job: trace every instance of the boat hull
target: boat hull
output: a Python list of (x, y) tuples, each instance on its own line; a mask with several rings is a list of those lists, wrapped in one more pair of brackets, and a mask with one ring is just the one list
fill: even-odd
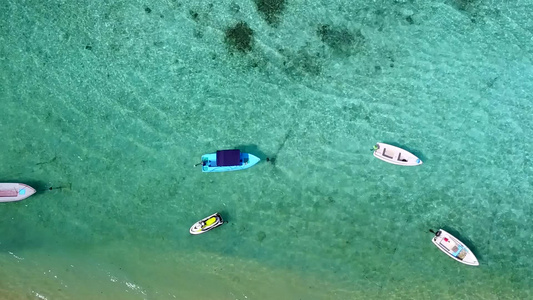
[(377, 143), (373, 155), (377, 158), (386, 162), (397, 165), (408, 166), (414, 166), (421, 165), (423, 162), (416, 156), (408, 151), (398, 147), (391, 145), (383, 143)]
[[(201, 220), (200, 220), (191, 226), (190, 230), (190, 234), (195, 235), (201, 234), (211, 230), (222, 225), (223, 225), (224, 222), (222, 218), (219, 213), (215, 213), (211, 215)], [(213, 222), (209, 222), (213, 217)]]
[(479, 266), (479, 263), (477, 259), (470, 249), (460, 241), (452, 235), (440, 228), (432, 239), (432, 241), (436, 247), (453, 259), (464, 264), (474, 266)]
[(0, 202), (11, 202), (23, 200), (27, 198), (36, 193), (35, 189), (25, 184), (19, 183), (0, 183)]
[(202, 156), (202, 172), (224, 172), (242, 170), (247, 169), (257, 164), (260, 160), (259, 158), (251, 154), (247, 153), (242, 153), (241, 151), (240, 156), (242, 164), (235, 166), (216, 166), (216, 159), (217, 157), (215, 153), (206, 154)]

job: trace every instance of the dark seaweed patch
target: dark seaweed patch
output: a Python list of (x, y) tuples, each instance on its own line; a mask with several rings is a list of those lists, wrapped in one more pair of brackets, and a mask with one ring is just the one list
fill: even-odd
[(254, 41), (253, 36), (253, 30), (249, 27), (247, 23), (242, 21), (232, 27), (226, 29), (225, 34), (225, 43), (232, 48), (238, 51), (245, 53), (251, 51), (253, 46)]
[(364, 42), (364, 37), (359, 30), (355, 34), (346, 29), (342, 28), (335, 28), (328, 25), (322, 25), (317, 28), (317, 33), (321, 40), (333, 50), (339, 53), (349, 54), (355, 46), (356, 47), (361, 46)]
[(268, 24), (272, 26), (276, 26), (279, 24), (281, 16), (286, 7), (286, 0), (255, 0), (257, 10), (263, 17)]
[(198, 39), (204, 38), (203, 37), (203, 32), (199, 29), (195, 29), (193, 33), (193, 36)]
[(477, 0), (452, 0), (452, 5), (457, 9), (461, 11), (468, 11), (476, 4)]
[(266, 237), (266, 233), (262, 231), (260, 231), (257, 235), (257, 240), (259, 243), (263, 242), (263, 241)]
[(345, 119), (350, 121), (363, 120), (369, 122), (371, 121), (372, 117), (372, 113), (363, 106), (361, 105), (352, 104), (342, 105), (342, 115)]
[(190, 10), (189, 9), (189, 14), (192, 19), (193, 20), (197, 22), (199, 19), (199, 15), (196, 11)]
[(241, 7), (237, 4), (238, 3), (232, 2), (229, 8), (230, 11), (234, 13), (236, 13), (240, 12)]
[(290, 54), (286, 56), (287, 58), (283, 63), (285, 70), (289, 75), (297, 77), (313, 76), (317, 76), (321, 74), (322, 68), (322, 61), (320, 53), (314, 53), (309, 52), (306, 48), (302, 48), (295, 54)]

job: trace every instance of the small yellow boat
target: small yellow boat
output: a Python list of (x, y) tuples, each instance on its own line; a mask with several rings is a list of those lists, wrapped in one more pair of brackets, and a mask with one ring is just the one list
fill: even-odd
[(196, 235), (204, 233), (210, 230), (222, 225), (224, 222), (222, 218), (219, 213), (215, 213), (195, 223), (190, 229), (190, 233), (194, 235)]

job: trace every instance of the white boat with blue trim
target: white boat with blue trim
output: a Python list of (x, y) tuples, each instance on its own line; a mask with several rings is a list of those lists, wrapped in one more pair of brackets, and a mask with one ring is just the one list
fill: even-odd
[(241, 170), (249, 168), (257, 164), (260, 160), (259, 158), (253, 155), (248, 153), (244, 153), (237, 149), (230, 150), (220, 150), (215, 153), (208, 154), (202, 155), (202, 172), (223, 172)]
[(377, 143), (374, 147), (374, 151), (373, 155), (377, 158), (386, 162), (397, 165), (408, 166), (414, 166), (421, 165), (423, 162), (416, 156), (408, 151), (398, 147), (391, 145), (383, 143)]
[(19, 183), (0, 183), (0, 202), (8, 202), (19, 201), (28, 198), (36, 192), (33, 188), (25, 184)]
[(469, 248), (451, 234), (440, 228), (435, 234), (432, 241), (439, 249), (455, 260), (467, 265), (475, 266), (479, 266), (479, 262), (475, 256)]

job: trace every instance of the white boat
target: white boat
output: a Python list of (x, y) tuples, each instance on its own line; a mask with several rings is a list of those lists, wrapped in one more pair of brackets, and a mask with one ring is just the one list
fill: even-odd
[(8, 202), (19, 201), (28, 198), (36, 192), (33, 188), (25, 184), (19, 183), (0, 183), (0, 202)]
[(215, 213), (195, 223), (190, 229), (190, 233), (194, 235), (196, 235), (204, 233), (219, 226), (223, 225), (224, 222), (222, 218), (219, 213)]
[(202, 156), (202, 162), (196, 165), (202, 164), (202, 172), (223, 172), (247, 169), (253, 166), (258, 163), (260, 159), (252, 154), (240, 152), (240, 150), (236, 149), (230, 150), (219, 150), (215, 153), (206, 154)]
[(479, 262), (475, 256), (468, 247), (452, 235), (440, 228), (435, 234), (432, 241), (439, 249), (455, 260), (467, 265), (475, 266), (479, 266)]
[(412, 166), (421, 165), (423, 162), (416, 156), (408, 151), (395, 146), (383, 143), (377, 143), (374, 147), (374, 151), (373, 155), (377, 158), (392, 164), (400, 165), (405, 166)]

